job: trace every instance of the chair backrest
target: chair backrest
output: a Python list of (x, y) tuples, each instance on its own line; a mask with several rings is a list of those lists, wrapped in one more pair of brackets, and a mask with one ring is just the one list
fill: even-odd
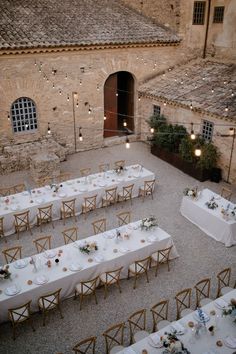
[(3, 225), (4, 217), (0, 217), (0, 236), (4, 236), (4, 230)]
[(95, 337), (90, 337), (81, 341), (74, 346), (73, 351), (77, 354), (95, 354), (95, 350), (96, 342), (97, 337), (93, 336)]
[(231, 272), (231, 268), (230, 267), (223, 270), (217, 274), (218, 284), (217, 296), (220, 296), (221, 290), (224, 287), (226, 287), (230, 285)]
[(109, 170), (110, 168), (110, 164), (108, 163), (103, 163), (105, 164), (100, 164), (99, 167), (99, 172), (105, 172)]
[(210, 278), (205, 278), (197, 283), (194, 287), (196, 291), (196, 306), (199, 307), (200, 305), (201, 300), (205, 298), (209, 298), (210, 296), (210, 288), (211, 282)]
[(42, 301), (42, 306), (44, 311), (46, 311), (50, 310), (54, 308), (60, 304), (60, 296), (61, 288), (53, 292), (42, 296), (38, 299)]
[(33, 241), (36, 247), (37, 253), (41, 253), (50, 249), (51, 249), (51, 236), (43, 236), (45, 237), (41, 237)]
[(187, 308), (190, 308), (191, 300), (191, 296), (192, 290), (190, 287), (179, 292), (175, 295), (176, 304), (177, 312), (177, 320), (178, 318), (179, 320), (181, 311)]
[(172, 244), (170, 247), (164, 249), (158, 250), (158, 255), (157, 259), (158, 263), (164, 263), (169, 261), (170, 257), (170, 253), (173, 246)]
[(70, 200), (64, 201), (62, 201), (62, 207), (64, 215), (69, 214), (74, 214), (75, 212), (75, 203), (76, 199), (75, 198)]
[(91, 174), (91, 168), (82, 168), (84, 169), (80, 169), (80, 173), (82, 177), (85, 177)]
[(115, 203), (117, 198), (117, 187), (109, 189), (107, 189), (105, 191), (105, 200), (110, 203)]
[(14, 194), (14, 187), (8, 187), (6, 188), (1, 188), (0, 191), (0, 197), (4, 197), (9, 196), (13, 194)]
[(85, 209), (87, 210), (96, 209), (96, 201), (97, 195), (96, 195), (89, 197), (85, 197), (84, 200)]
[(94, 233), (95, 234), (97, 234), (102, 233), (106, 231), (106, 219), (104, 218), (102, 219), (97, 220), (93, 222), (92, 222)]
[(6, 262), (6, 263), (10, 263), (15, 261), (21, 259), (22, 250), (22, 246), (17, 246), (7, 249), (3, 250), (2, 252), (4, 255)]
[(156, 325), (157, 325), (159, 321), (167, 320), (168, 316), (168, 312), (169, 300), (162, 300), (151, 308), (151, 311), (153, 319), (153, 331), (156, 331)]
[(115, 168), (124, 167), (125, 165), (125, 160), (117, 160), (119, 161), (115, 161), (114, 164)]
[(130, 331), (131, 337), (132, 339), (134, 335), (137, 331), (146, 330), (146, 309), (143, 309), (136, 312), (129, 317), (128, 320)]
[(64, 243), (66, 244), (74, 242), (78, 240), (78, 231), (77, 227), (71, 227), (73, 228), (66, 229), (63, 231), (62, 232), (64, 239)]
[(16, 185), (12, 188), (14, 188), (14, 192), (15, 194), (20, 193), (24, 191), (25, 191), (25, 184), (20, 184)]
[(105, 272), (106, 276), (106, 284), (109, 285), (119, 281), (120, 279), (120, 275), (123, 268), (124, 267), (121, 267), (115, 270)]
[(232, 191), (230, 189), (223, 187), (221, 191), (221, 196), (226, 199), (230, 201), (232, 195)]
[(132, 198), (132, 193), (134, 185), (133, 183), (132, 185), (126, 186), (123, 187), (122, 192), (122, 196), (124, 200), (128, 200)]
[(50, 205), (43, 207), (38, 208), (39, 217), (42, 222), (47, 221), (50, 219), (52, 220), (52, 210), (53, 204), (50, 204)]
[(135, 261), (135, 273), (137, 274), (145, 272), (147, 272), (149, 268), (150, 264), (150, 260), (151, 260), (150, 256), (148, 257), (147, 257), (141, 260)]
[(122, 323), (117, 324), (107, 329), (103, 334), (103, 335), (105, 339), (106, 350), (106, 354), (109, 354), (111, 350), (114, 346), (119, 346), (119, 345), (123, 346), (124, 340), (124, 333), (125, 323), (122, 322)]
[(86, 281), (82, 281), (81, 284), (81, 294), (86, 296), (87, 295), (88, 295), (94, 292), (97, 286), (99, 281), (99, 277), (95, 277), (97, 278), (94, 278), (90, 280)]
[(64, 182), (68, 180), (70, 180), (71, 176), (71, 174), (67, 172), (63, 173), (61, 173), (57, 178), (58, 183), (60, 183)]
[(154, 180), (150, 180), (144, 181), (144, 191), (145, 195), (151, 195), (153, 193), (155, 185), (155, 178)]
[(118, 223), (119, 228), (120, 226), (129, 224), (131, 221), (131, 212), (129, 211), (127, 212), (122, 212), (118, 214), (117, 213)]
[(17, 229), (21, 229), (29, 226), (29, 210), (26, 211), (21, 213), (14, 214), (15, 221), (15, 225)]
[(10, 309), (8, 309), (8, 313), (9, 319), (15, 326), (19, 323), (27, 320), (30, 318), (31, 310), (30, 312), (31, 299), (30, 301), (18, 307)]

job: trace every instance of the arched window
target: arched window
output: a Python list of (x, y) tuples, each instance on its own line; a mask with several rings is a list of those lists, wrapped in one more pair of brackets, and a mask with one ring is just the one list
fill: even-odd
[(37, 120), (36, 107), (34, 101), (29, 98), (25, 97), (21, 97), (14, 101), (11, 107), (11, 116), (13, 128), (14, 133), (32, 131), (37, 129)]

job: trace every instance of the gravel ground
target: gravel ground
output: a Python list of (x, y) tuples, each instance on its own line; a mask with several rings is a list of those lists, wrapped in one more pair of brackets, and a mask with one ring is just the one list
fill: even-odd
[[(61, 163), (62, 171), (71, 172), (72, 176), (79, 176), (79, 168), (91, 167), (93, 172), (97, 172), (99, 163), (107, 162), (111, 163), (120, 159), (125, 159), (127, 164), (140, 163), (156, 174), (157, 184), (154, 200), (148, 199), (143, 203), (141, 199), (137, 198), (133, 201), (133, 206), (122, 204), (110, 207), (106, 210), (99, 209), (96, 215), (91, 213), (85, 222), (83, 217), (79, 217), (77, 224), (80, 238), (87, 237), (93, 233), (91, 222), (102, 217), (106, 217), (108, 221), (107, 229), (113, 229), (116, 225), (116, 213), (122, 210), (131, 210), (133, 221), (154, 213), (157, 217), (160, 226), (172, 236), (180, 257), (171, 262), (171, 271), (168, 273), (166, 266), (162, 266), (156, 279), (154, 275), (154, 269), (150, 270), (150, 284), (146, 283), (145, 277), (140, 277), (137, 289), (133, 291), (133, 280), (121, 280), (122, 293), (121, 295), (116, 287), (111, 287), (107, 299), (103, 300), (103, 288), (98, 289), (98, 305), (94, 305), (94, 300), (88, 297), (85, 301), (82, 311), (79, 311), (79, 303), (70, 299), (63, 301), (62, 308), (65, 319), (61, 320), (58, 312), (52, 312), (45, 327), (42, 326), (42, 316), (37, 313), (33, 315), (33, 319), (36, 332), (33, 333), (29, 325), (25, 324), (18, 328), (19, 335), (15, 341), (12, 340), (12, 331), (9, 323), (5, 323), (0, 326), (0, 335), (1, 341), (0, 354), (29, 354), (40, 353), (45, 354), (72, 353), (72, 347), (80, 340), (93, 335), (98, 336), (96, 353), (101, 354), (105, 353), (103, 337), (100, 335), (111, 325), (124, 321), (136, 310), (144, 308), (148, 309), (148, 329), (151, 330), (152, 326), (151, 316), (149, 310), (153, 305), (164, 298), (170, 299), (170, 307), (169, 314), (170, 320), (174, 320), (176, 313), (174, 298), (175, 293), (187, 287), (193, 287), (196, 282), (206, 277), (212, 277), (212, 297), (216, 296), (216, 274), (227, 266), (231, 266), (233, 270), (232, 281), (236, 278), (236, 247), (227, 248), (222, 244), (209, 237), (183, 217), (179, 211), (183, 189), (187, 186), (197, 186), (201, 189), (207, 187), (216, 192), (220, 192), (225, 183), (217, 184), (209, 181), (202, 183), (188, 176), (161, 160), (150, 154), (148, 145), (141, 143), (132, 143), (129, 151), (122, 145), (79, 153), (68, 157), (68, 161)], [(34, 245), (29, 240), (31, 236), (27, 232), (20, 235), (20, 241), (16, 241), (16, 235), (8, 236), (7, 248), (20, 243), (23, 247), (23, 257), (34, 253)], [(61, 221), (56, 221), (54, 230), (49, 226), (45, 225), (43, 234), (49, 234), (53, 236), (52, 245), (55, 247), (63, 244), (61, 233), (64, 227)], [(23, 171), (0, 177), (1, 184), (10, 185), (28, 180), (30, 182), (28, 171)], [(36, 226), (33, 230), (33, 238), (42, 234)], [(75, 222), (67, 220), (66, 228), (72, 226)], [(4, 241), (0, 240), (1, 249), (6, 247)], [(127, 328), (125, 344), (129, 345)], [(192, 303), (194, 308), (195, 300), (194, 295)], [(234, 198), (236, 194), (236, 190), (234, 187)]]

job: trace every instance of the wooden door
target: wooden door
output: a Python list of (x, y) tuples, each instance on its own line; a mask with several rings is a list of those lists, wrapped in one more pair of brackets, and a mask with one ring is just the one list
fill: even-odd
[(117, 119), (118, 97), (116, 96), (117, 90), (117, 74), (114, 74), (110, 75), (105, 84), (104, 89), (104, 113), (106, 117), (106, 120), (104, 120), (104, 138), (118, 135), (116, 130), (118, 129)]

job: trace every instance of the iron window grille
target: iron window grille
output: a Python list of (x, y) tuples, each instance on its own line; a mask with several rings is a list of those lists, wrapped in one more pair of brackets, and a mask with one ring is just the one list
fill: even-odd
[(153, 105), (153, 115), (155, 116), (160, 115), (161, 111), (161, 107), (157, 105)]
[(214, 7), (214, 10), (213, 23), (223, 23), (224, 15), (224, 6), (216, 6), (218, 7)]
[(34, 101), (29, 98), (25, 97), (21, 97), (14, 101), (11, 107), (11, 115), (13, 130), (14, 133), (25, 132), (36, 130), (38, 126), (37, 121), (36, 107)]
[(193, 24), (196, 25), (204, 25), (205, 15), (206, 1), (196, 1), (194, 2), (193, 15)]
[(214, 127), (214, 123), (206, 120), (203, 120), (202, 123), (202, 134), (201, 134), (204, 139), (205, 140), (209, 142), (212, 140)]

